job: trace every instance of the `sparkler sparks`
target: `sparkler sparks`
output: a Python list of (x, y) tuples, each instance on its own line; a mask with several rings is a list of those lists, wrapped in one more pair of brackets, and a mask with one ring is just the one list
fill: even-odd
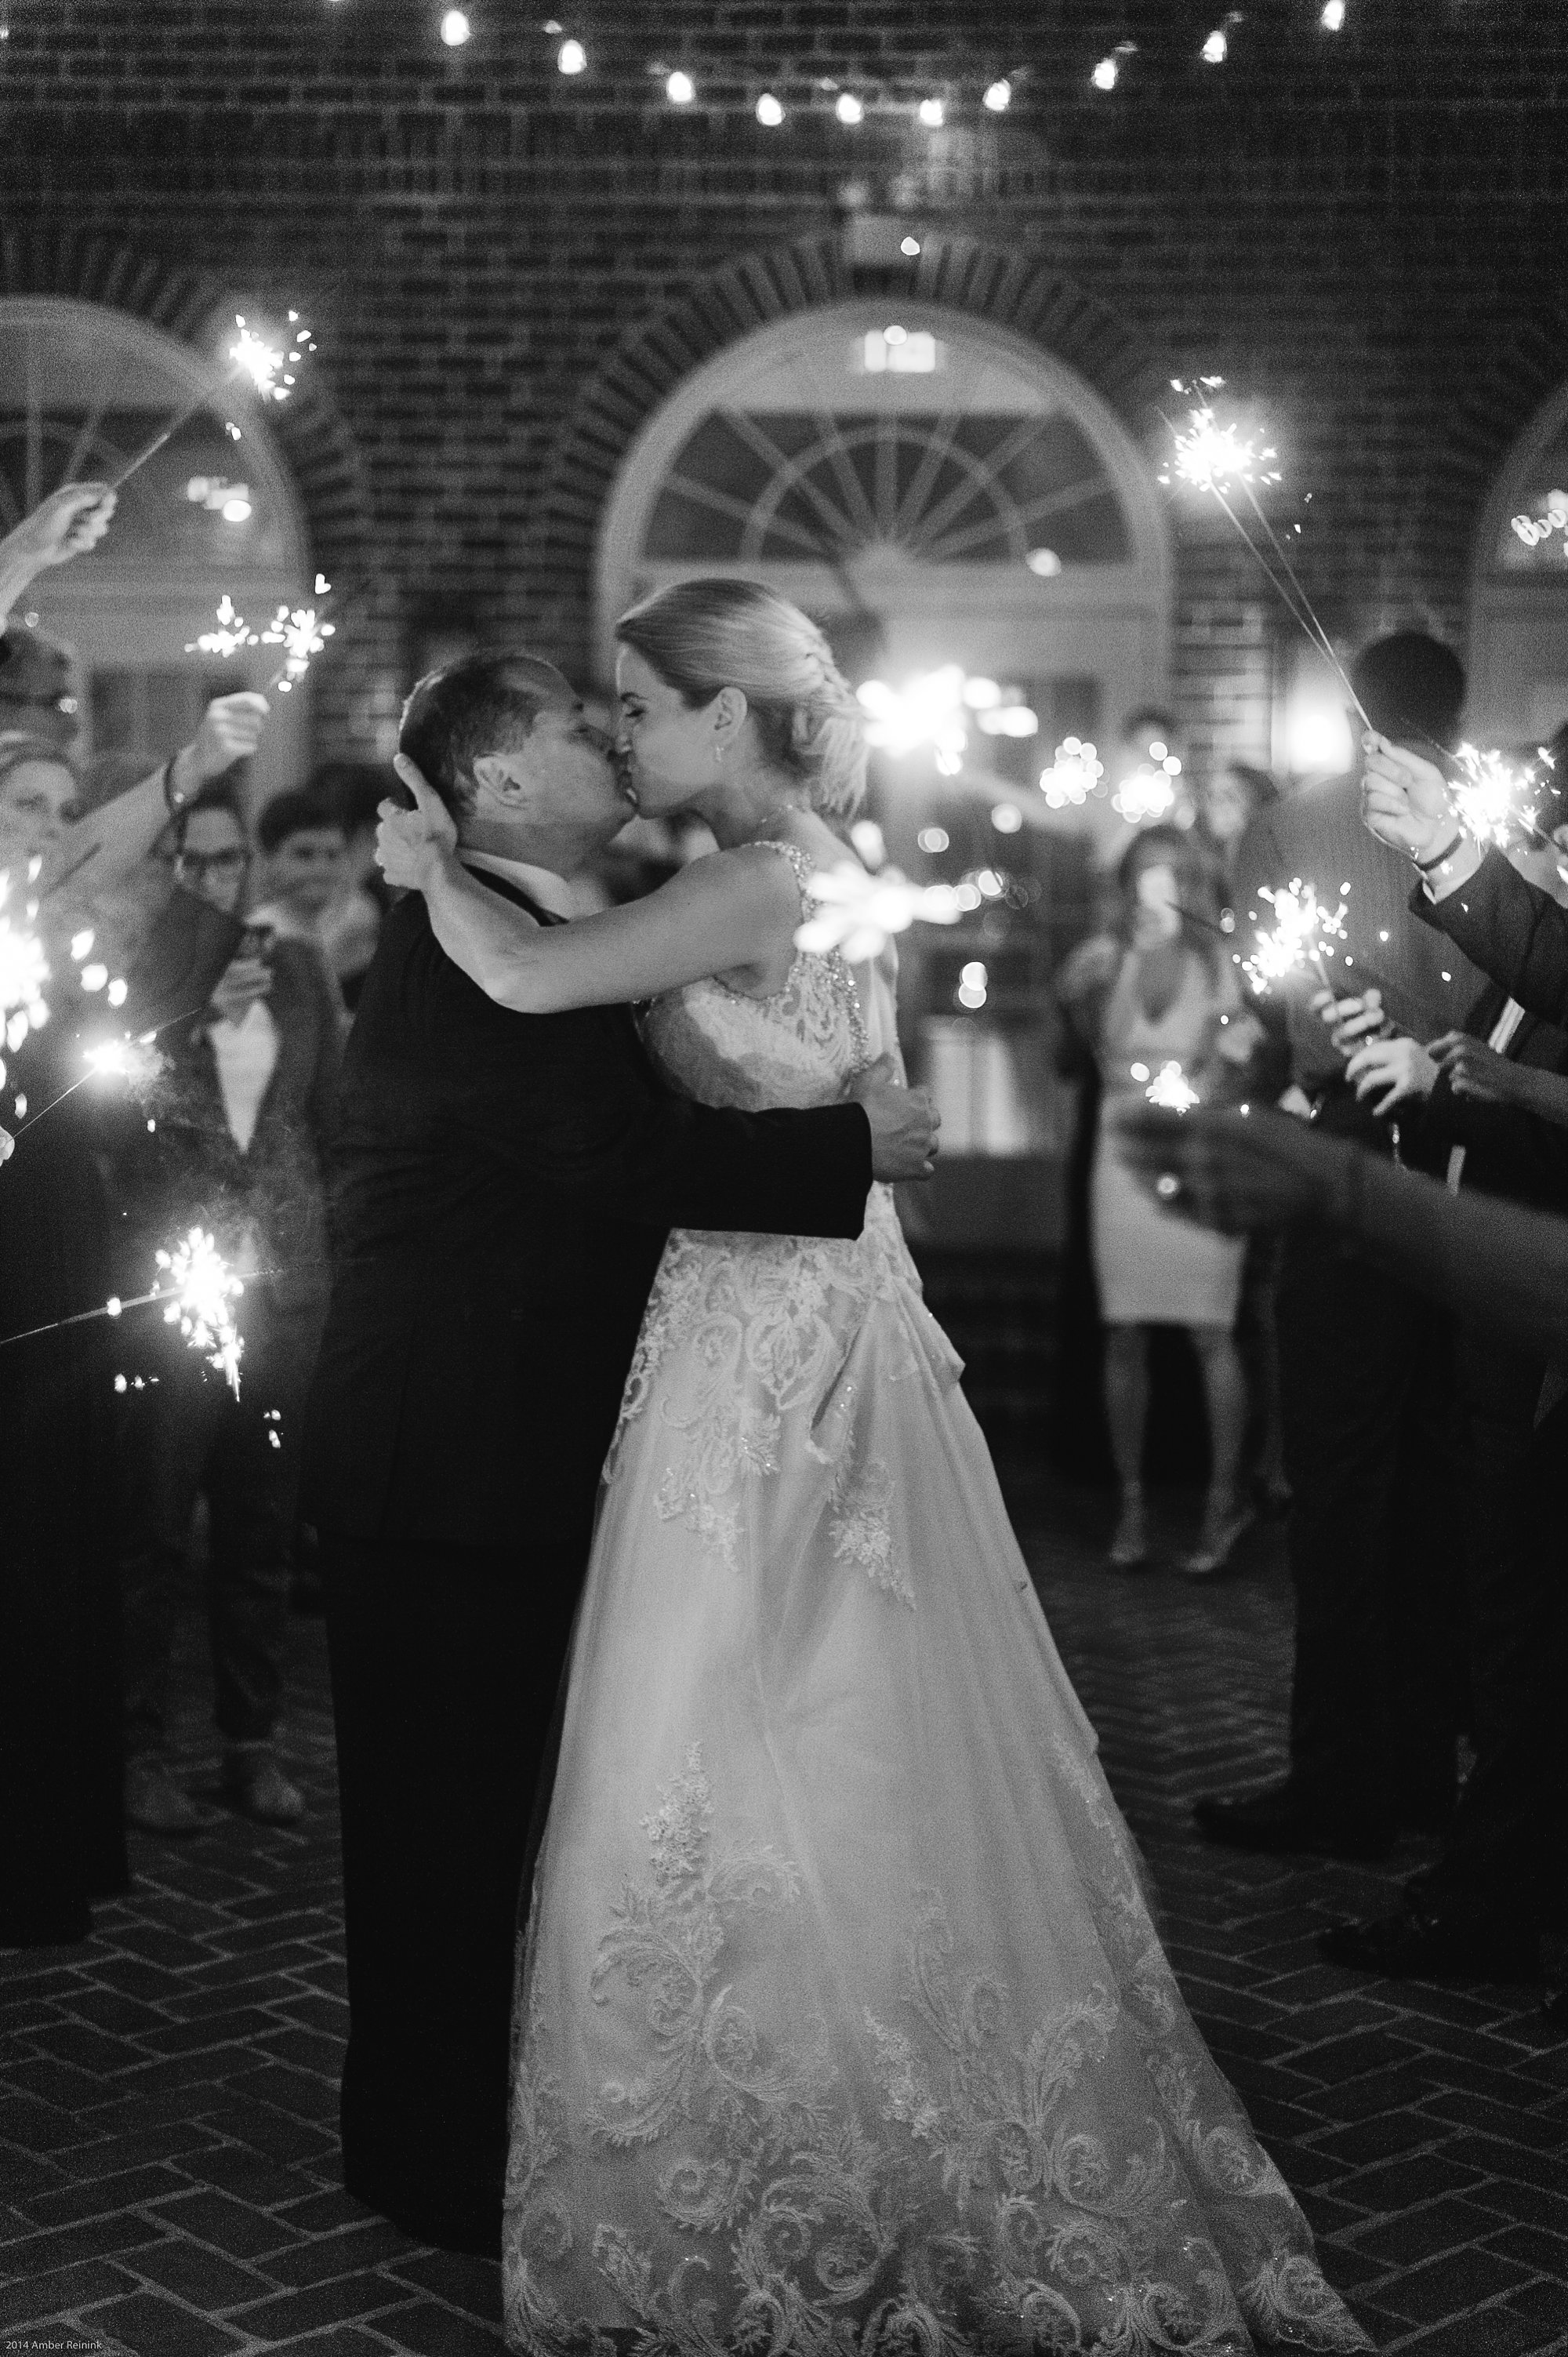
[(229, 594), (225, 591), (216, 610), (214, 628), (199, 635), (197, 640), (186, 643), (185, 651), (188, 653), (199, 651), (228, 659), (237, 652), (260, 642), (257, 635), (238, 613)]
[(1568, 558), (1568, 493), (1560, 489), (1548, 491), (1545, 514), (1534, 517), (1520, 513), (1510, 520), (1513, 533), (1530, 549), (1558, 533), (1563, 534), (1563, 555)]
[[(1158, 479), (1165, 484), (1182, 483), (1208, 492), (1222, 493), (1254, 481), (1273, 485), (1282, 479), (1279, 469), (1270, 464), (1278, 456), (1273, 446), (1259, 449), (1253, 437), (1243, 438), (1236, 423), (1221, 424), (1211, 402), (1205, 397), (1188, 410), (1187, 428), (1173, 427), (1174, 451), (1168, 468)], [(1200, 378), (1194, 386), (1173, 379), (1173, 389), (1188, 396), (1222, 388), (1223, 378)]]
[(1332, 910), (1319, 901), (1315, 887), (1297, 878), (1278, 890), (1262, 887), (1258, 897), (1273, 904), (1276, 920), (1273, 928), (1256, 930), (1257, 952), (1243, 963), (1242, 971), (1259, 996), (1266, 995), (1271, 986), (1311, 965), (1325, 987), (1333, 988), (1326, 965), (1327, 942), (1346, 940), (1344, 899)]
[(83, 1056), (92, 1077), (113, 1077), (125, 1080), (133, 1095), (145, 1097), (163, 1073), (167, 1060), (156, 1046), (153, 1033), (135, 1038), (127, 1037), (87, 1049)]
[(1055, 810), (1083, 805), (1090, 793), (1102, 793), (1105, 771), (1093, 742), (1069, 736), (1057, 748), (1051, 766), (1041, 774), (1038, 783), (1049, 808)]
[(1163, 1063), (1144, 1090), (1145, 1099), (1152, 1104), (1182, 1113), (1200, 1102), (1199, 1092), (1187, 1081), (1180, 1062), (1173, 1060)]
[(1550, 838), (1539, 821), (1539, 804), (1530, 798), (1541, 786), (1533, 765), (1516, 763), (1496, 749), (1484, 750), (1467, 743), (1458, 747), (1447, 781), (1450, 799), (1459, 821), (1475, 840), (1506, 849), (1522, 834), (1545, 842)]
[(844, 862), (831, 870), (816, 872), (805, 887), (819, 912), (803, 922), (793, 936), (798, 949), (821, 955), (838, 949), (852, 965), (879, 957), (890, 938), (918, 921), (950, 924), (958, 920), (963, 907), (957, 888), (944, 885), (920, 887), (890, 867), (873, 877), (853, 863)]
[(337, 632), (335, 624), (319, 620), (318, 609), (311, 605), (292, 609), (280, 605), (270, 627), (261, 634), (261, 642), (284, 648), (284, 660), (267, 685), (286, 694), (305, 676), (313, 657), (324, 650), (327, 640)]
[(0, 873), (0, 1018), (4, 1018), (5, 1044), (14, 1053), (31, 1029), (40, 1027), (48, 1018), (48, 1010), (42, 987), (49, 980), (49, 968), (42, 943), (25, 918), (20, 923), (3, 912), (10, 889), (8, 876)]
[(171, 1250), (157, 1250), (156, 1265), (167, 1274), (167, 1284), (154, 1288), (161, 1295), (174, 1288), (164, 1312), (166, 1322), (176, 1324), (191, 1348), (205, 1353), (210, 1365), (221, 1372), (238, 1398), (242, 1342), (234, 1320), (232, 1304), (243, 1294), (243, 1283), (227, 1265), (209, 1233), (196, 1226)]

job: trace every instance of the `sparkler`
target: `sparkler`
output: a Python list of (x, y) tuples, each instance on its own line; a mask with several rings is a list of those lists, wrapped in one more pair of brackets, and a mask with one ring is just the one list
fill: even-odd
[(191, 418), (231, 387), (246, 379), (258, 396), (276, 402), (287, 400), (297, 380), (292, 371), (314, 348), (314, 339), (296, 312), (288, 313), (289, 350), (272, 346), (250, 328), (242, 315), (234, 315), (238, 336), (228, 349), (229, 369), (217, 382), (197, 393), (126, 464), (113, 479), (110, 488), (116, 492), (174, 437)]
[(1511, 528), (1526, 547), (1531, 547), (1559, 533), (1563, 534), (1563, 554), (1568, 557), (1568, 492), (1554, 489), (1548, 492), (1546, 512), (1540, 516), (1516, 515), (1511, 520)]
[[(14, 1053), (30, 1031), (47, 1021), (48, 1010), (42, 990), (50, 974), (44, 946), (27, 918), (20, 924), (3, 911), (10, 891), (10, 877), (0, 872), (0, 1018), (4, 1018), (5, 1045)], [(36, 914), (36, 902), (28, 915)]]
[(1200, 1102), (1200, 1093), (1188, 1081), (1179, 1061), (1172, 1060), (1163, 1063), (1144, 1090), (1145, 1099), (1152, 1104), (1182, 1113)]
[(196, 640), (186, 644), (185, 651), (188, 653), (199, 651), (227, 660), (236, 653), (259, 642), (258, 636), (238, 613), (229, 594), (224, 592), (216, 609), (215, 627), (199, 634)]
[[(1172, 388), (1179, 394), (1197, 397), (1185, 430), (1165, 418), (1173, 436), (1173, 456), (1160, 480), (1166, 485), (1186, 485), (1213, 498), (1297, 624), (1328, 662), (1366, 727), (1372, 725), (1295, 570), (1288, 552), (1259, 502), (1254, 484), (1272, 485), (1283, 480), (1272, 445), (1260, 449), (1252, 437), (1243, 438), (1237, 425), (1220, 424), (1208, 395), (1223, 387), (1223, 378), (1200, 376), (1193, 384), (1173, 378)], [(1244, 499), (1268, 547), (1255, 540), (1232, 503), (1233, 491)]]
[[(293, 609), (280, 605), (270, 627), (261, 634), (261, 643), (285, 648), (282, 662), (267, 682), (265, 692), (289, 693), (306, 673), (312, 658), (325, 648), (327, 640), (337, 633), (334, 623), (320, 621), (317, 607), (305, 606)], [(317, 575), (318, 594), (330, 589)]]
[(1259, 928), (1254, 935), (1258, 947), (1253, 956), (1244, 962), (1241, 969), (1259, 996), (1266, 995), (1271, 987), (1310, 964), (1325, 988), (1337, 996), (1326, 964), (1326, 943), (1330, 940), (1345, 941), (1346, 903), (1342, 899), (1332, 910), (1319, 901), (1315, 887), (1297, 878), (1281, 888), (1261, 888), (1258, 897), (1273, 904), (1276, 920), (1271, 929)]
[(955, 888), (944, 885), (920, 887), (890, 867), (873, 877), (854, 863), (844, 862), (828, 871), (818, 871), (806, 881), (806, 893), (818, 906), (818, 912), (801, 924), (793, 937), (798, 949), (822, 955), (838, 949), (851, 965), (878, 958), (892, 935), (906, 931), (915, 920), (951, 925), (961, 915), (963, 905)]
[[(158, 1249), (155, 1258), (175, 1290), (164, 1311), (166, 1322), (177, 1325), (190, 1347), (203, 1352), (210, 1365), (221, 1372), (237, 1398), (240, 1388), (239, 1366), (243, 1345), (233, 1318), (232, 1306), (245, 1288), (218, 1252), (212, 1235), (195, 1225), (172, 1250)], [(154, 1287), (155, 1295), (163, 1296), (168, 1289), (161, 1285)]]
[(1084, 805), (1090, 794), (1103, 792), (1104, 765), (1099, 759), (1095, 744), (1069, 736), (1057, 748), (1050, 768), (1042, 772), (1038, 782), (1048, 807), (1054, 810)]

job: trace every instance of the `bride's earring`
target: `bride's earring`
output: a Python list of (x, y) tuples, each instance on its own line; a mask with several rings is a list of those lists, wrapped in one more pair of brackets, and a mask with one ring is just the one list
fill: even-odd
[(722, 768), (725, 756), (725, 748), (723, 744), (715, 744), (714, 749), (714, 763), (716, 768)]

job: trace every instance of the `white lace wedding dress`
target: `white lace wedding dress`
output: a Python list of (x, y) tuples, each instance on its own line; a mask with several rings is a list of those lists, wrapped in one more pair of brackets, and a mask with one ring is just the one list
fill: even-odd
[[(653, 2357), (967, 2357), (968, 2352), (1344, 2351), (1371, 2346), (1319, 2275), (1307, 2226), (1191, 2022), (1153, 1928), (1137, 1862), (1021, 1558), (951, 1349), (925, 1307), (887, 1189), (875, 1188), (858, 1243), (682, 1232), (670, 1237), (625, 1395), (575, 1645), (562, 1751), (519, 1992), (503, 2265), (510, 2346), (554, 2357), (631, 2348)], [(802, 953), (782, 992), (758, 1000), (703, 981), (655, 1003), (646, 1039), (670, 1080), (703, 1102), (752, 1107), (826, 1103), (895, 1033), (886, 976)]]

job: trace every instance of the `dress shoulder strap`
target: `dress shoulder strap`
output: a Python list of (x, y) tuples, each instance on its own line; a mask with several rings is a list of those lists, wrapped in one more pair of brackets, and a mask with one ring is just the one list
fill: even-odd
[(800, 891), (803, 905), (809, 909), (807, 888), (810, 879), (818, 870), (810, 856), (794, 844), (783, 838), (760, 838), (751, 847), (774, 851), (784, 856), (791, 866)]

